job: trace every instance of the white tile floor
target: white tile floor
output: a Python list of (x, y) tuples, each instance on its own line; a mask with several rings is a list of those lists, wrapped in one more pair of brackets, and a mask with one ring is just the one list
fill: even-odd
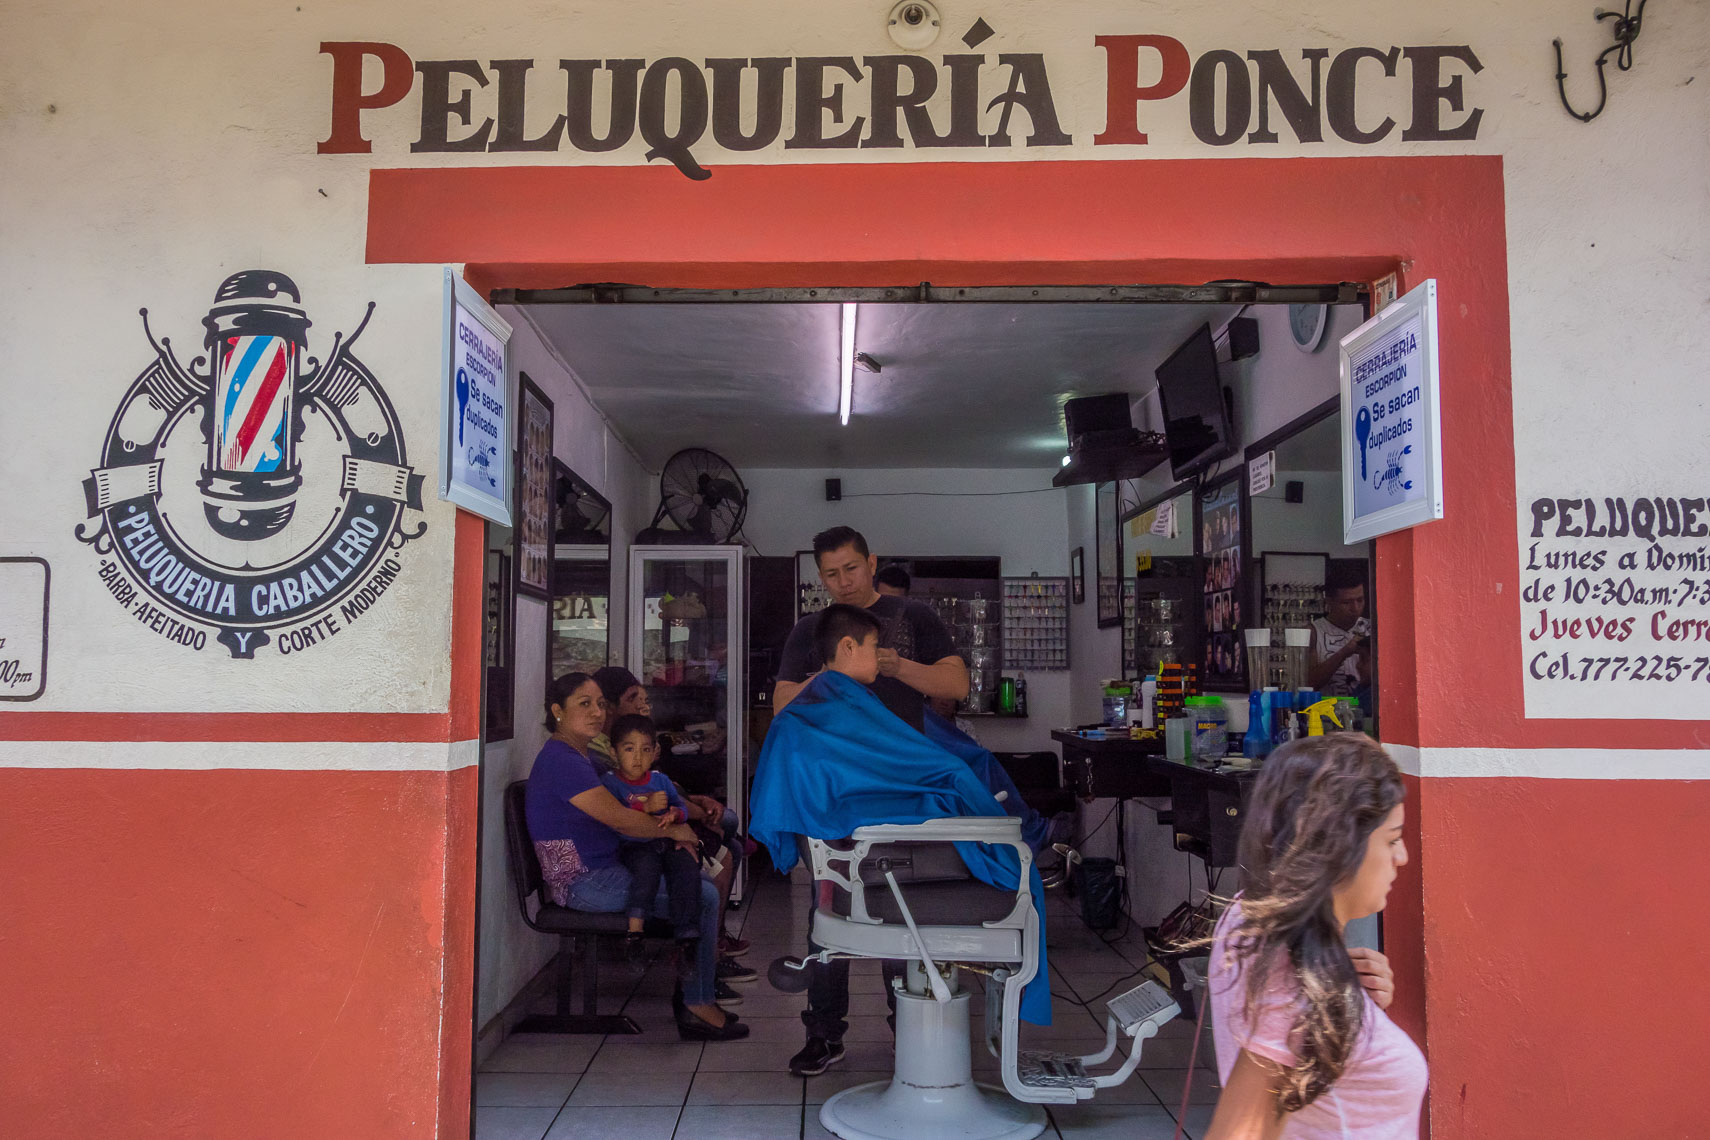
[[(495, 1051), (476, 1080), (477, 1140), (805, 1140), (830, 1136), (818, 1122), (818, 1106), (841, 1089), (890, 1077), (892, 1056), (878, 963), (853, 964), (847, 1059), (823, 1076), (802, 1080), (787, 1073), (787, 1060), (805, 1041), (799, 1016), (806, 996), (778, 994), (764, 980), (765, 967), (774, 957), (805, 950), (806, 888), (769, 876), (757, 883), (750, 904), (732, 914), (732, 925), (754, 944), (745, 959), (763, 978), (740, 988), (745, 1000), (738, 1011), (753, 1033), (743, 1042), (702, 1044), (679, 1041), (669, 1007), (671, 971), (661, 959), (640, 975), (616, 961), (602, 967), (603, 1012), (621, 1009), (642, 1024), (643, 1035), (605, 1038), (513, 1035)], [(1102, 1047), (1103, 998), (1139, 983), (1135, 966), (1146, 959), (1137, 938), (1108, 945), (1080, 922), (1071, 902), (1051, 892), (1047, 928), (1053, 979), (1055, 1024), (1045, 1031), (1024, 1027), (1024, 1044), (1085, 1053)], [(1179, 1017), (1145, 1047), (1140, 1071), (1128, 1082), (1081, 1105), (1050, 1108), (1045, 1140), (1172, 1140), (1192, 1050), (1193, 1023)], [(1218, 1091), (1207, 1030), (1201, 1045), (1181, 1135), (1197, 1140), (1207, 1128)], [(983, 1080), (996, 1081), (996, 1064), (976, 1040), (975, 1073)], [(1085, 1000), (1096, 1015), (1072, 1003)]]

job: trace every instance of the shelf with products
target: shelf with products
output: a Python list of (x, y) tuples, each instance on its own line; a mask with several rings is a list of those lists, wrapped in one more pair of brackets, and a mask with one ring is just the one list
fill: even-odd
[(1002, 579), (1003, 665), (1010, 670), (1059, 671), (1069, 669), (1069, 577), (1025, 577)]
[(1266, 551), (1260, 557), (1262, 599), (1261, 624), (1270, 630), (1271, 639), (1264, 684), (1282, 684), (1286, 662), (1284, 630), (1309, 628), (1313, 620), (1325, 613), (1324, 585), (1329, 561), (1326, 554), (1278, 552)]

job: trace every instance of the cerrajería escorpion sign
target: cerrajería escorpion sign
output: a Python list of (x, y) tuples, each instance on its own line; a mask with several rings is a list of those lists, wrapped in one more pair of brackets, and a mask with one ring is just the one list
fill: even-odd
[(206, 651), (210, 633), (236, 657), (247, 658), (276, 639), (280, 653), (296, 652), (334, 636), (372, 605), (402, 570), (396, 552), (427, 529), (420, 519), (422, 478), (409, 467), (398, 417), (378, 381), (351, 352), (368, 316), (350, 337), (336, 336), (325, 363), (307, 355), (309, 324), (297, 286), (282, 273), (252, 269), (226, 279), (203, 322), (205, 354), (182, 366), (167, 339), (149, 336), (156, 357), (127, 390), (108, 428), (99, 465), (84, 483), (89, 517), (75, 532), (102, 556), (98, 573), (115, 600), (140, 622), (170, 642)]

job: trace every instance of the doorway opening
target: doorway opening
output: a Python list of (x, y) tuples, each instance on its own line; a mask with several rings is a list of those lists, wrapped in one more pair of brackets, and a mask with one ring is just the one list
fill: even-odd
[[(1306, 590), (1286, 595), (1301, 613), (1266, 605), (1289, 565), (1263, 556), (1286, 554), (1370, 562), (1369, 552), (1340, 549), (1338, 467), (1325, 464), (1337, 383), (1335, 341), (1365, 319), (1364, 293), (1355, 285), (1277, 287), (1238, 283), (1190, 287), (911, 287), (679, 290), (608, 286), (493, 292), (493, 299), (516, 332), (521, 370), (553, 407), (555, 461), (611, 500), (607, 661), (625, 666), (652, 691), (657, 725), (685, 747), (663, 752), (660, 768), (694, 782), (713, 772), (713, 791), (739, 806), (762, 742), (784, 634), (819, 604), (810, 539), (829, 525), (852, 525), (868, 537), (880, 562), (909, 572), (913, 595), (935, 603), (954, 629), (960, 604), (1025, 599), (1033, 579), (1063, 585), (1060, 631), (1025, 601), (1001, 617), (995, 645), (967, 645), (973, 691), (959, 711), (994, 752), (1034, 754), (1053, 748), (1049, 731), (1098, 720), (1101, 682), (1185, 658), (1205, 671), (1207, 690), (1245, 697), (1240, 631), (1265, 619), (1311, 621)], [(1127, 394), (1136, 431), (1164, 429), (1156, 369), (1202, 326), (1211, 336), (1234, 433), (1220, 457), (1179, 481), (1166, 454), (1136, 476), (1054, 487), (1069, 450), (1064, 401), (1109, 393)], [(1100, 964), (1138, 973), (1148, 962), (1138, 930), (1220, 882), (1147, 811), (1104, 801), (1081, 813), (1077, 837), (1149, 873), (1130, 876), (1122, 907), (1131, 941)], [(725, 459), (745, 492), (746, 516), (726, 541), (742, 550), (743, 590), (699, 572), (697, 551), (660, 549), (658, 471), (689, 448)], [(500, 862), (484, 859), (482, 970), (505, 958), (525, 985), (511, 998), (481, 982), (479, 1062), (507, 1065), (526, 1051), (503, 1040), (506, 1022), (553, 1006), (552, 945), (522, 926)], [(637, 978), (603, 962), (601, 1006), (628, 1011), (646, 1031), (637, 1039), (560, 1046), (552, 1063), (581, 1068), (548, 1121), (601, 1115), (601, 1066), (641, 1041), (675, 1041), (646, 972)], [(660, 1081), (680, 1091), (676, 1129), (701, 1128), (724, 1083), (786, 1078), (769, 1096), (801, 1108), (798, 1136), (815, 1134), (812, 1083), (789, 1086), (779, 1057), (758, 1078), (728, 1077), (708, 1044), (702, 1068)], [(790, 884), (761, 872), (735, 895), (737, 932), (767, 953), (797, 952)], [(741, 1016), (769, 1039), (801, 1036), (800, 1004), (761, 984), (745, 992)], [(848, 424), (838, 414), (843, 305), (854, 305), (856, 365)], [(487, 757), (483, 796), (527, 775), (531, 746)], [(1195, 524), (1196, 508), (1227, 487), (1241, 544)], [(517, 708), (552, 675), (558, 660), (536, 652), (520, 657), (513, 679)], [(995, 707), (1007, 654), (1026, 665), (1027, 715)], [(1178, 592), (1194, 602), (1181, 637), (1163, 637), (1147, 603)], [(1245, 463), (1257, 448), (1277, 452), (1272, 493), (1248, 494)], [(1071, 600), (1071, 560), (1079, 546), (1087, 569), (1081, 604)], [(1323, 308), (1314, 341), (1301, 343), (1297, 311)], [(710, 710), (736, 691), (740, 705), (721, 719)], [(967, 639), (985, 639), (976, 619), (956, 629)], [(1097, 620), (1107, 594), (1114, 618)]]

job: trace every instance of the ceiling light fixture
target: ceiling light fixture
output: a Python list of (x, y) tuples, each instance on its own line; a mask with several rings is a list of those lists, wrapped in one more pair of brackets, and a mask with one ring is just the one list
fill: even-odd
[(839, 407), (840, 423), (846, 426), (851, 415), (856, 315), (857, 304), (844, 302), (841, 306), (841, 348), (839, 360), (840, 368), (840, 403)]

